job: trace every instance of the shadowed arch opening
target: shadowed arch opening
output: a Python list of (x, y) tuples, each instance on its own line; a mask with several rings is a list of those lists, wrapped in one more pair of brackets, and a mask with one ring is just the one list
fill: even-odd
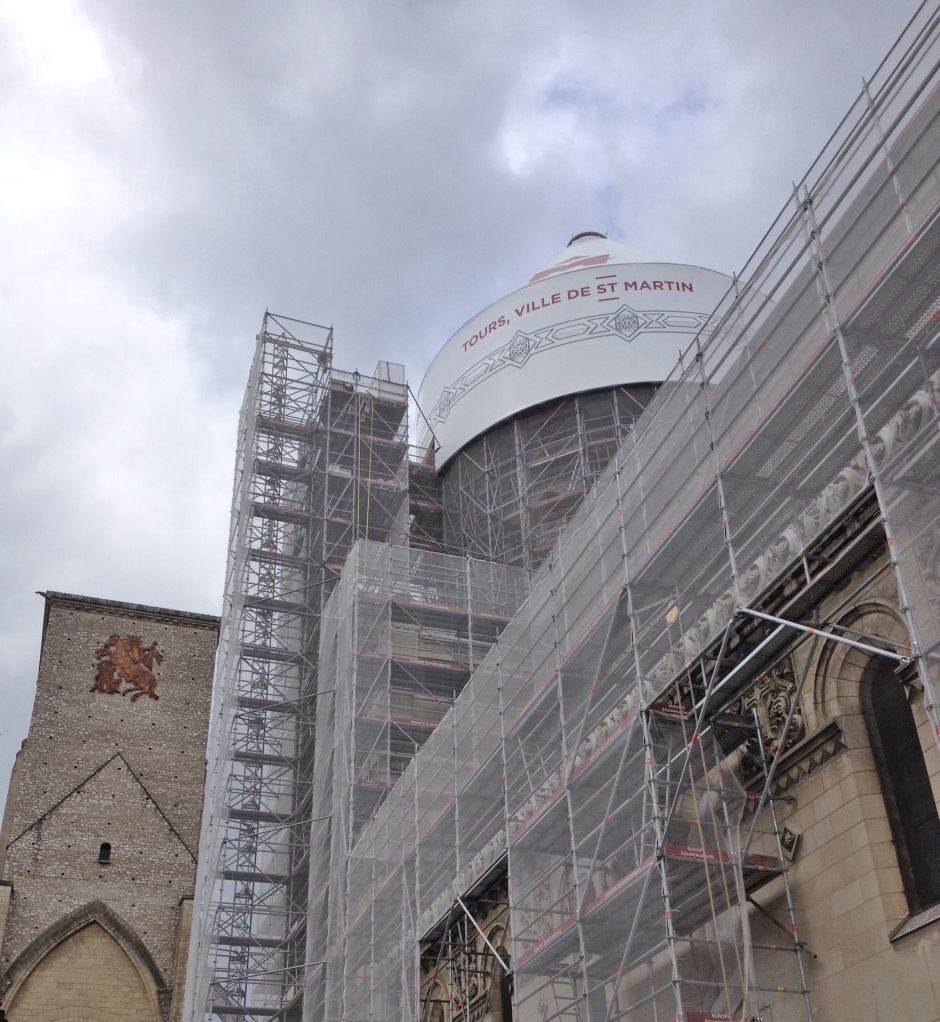
[(423, 1022), (447, 1022), (449, 1005), (449, 1001), (443, 986), (435, 980), (425, 995), (424, 1009), (422, 1015)]
[(940, 903), (940, 820), (913, 713), (904, 688), (895, 671), (894, 662), (876, 656), (868, 666), (862, 678), (861, 704), (881, 787), (909, 910), (913, 914)]
[[(488, 956), (489, 966), (489, 991), (488, 1006), (493, 1022), (513, 1022), (512, 1000), (512, 977), (502, 966), (495, 956), (491, 954)], [(510, 953), (507, 946), (506, 933), (504, 926), (496, 926), (489, 932), (488, 939), (499, 955), (499, 959), (508, 964), (510, 960)]]

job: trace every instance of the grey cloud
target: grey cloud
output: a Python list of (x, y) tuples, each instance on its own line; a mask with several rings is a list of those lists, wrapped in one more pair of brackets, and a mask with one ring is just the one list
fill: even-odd
[(328, 2), (131, 4), (88, 0), (62, 24), (88, 52), (89, 73), (73, 76), (24, 42), (22, 26), (0, 20), (0, 124), (7, 154), (0, 165), (0, 216), (8, 242), (0, 256), (0, 312), (4, 341), (0, 394), (0, 461), (6, 482), (0, 517), (0, 683), (3, 687), (2, 778), (28, 723), (42, 606), (33, 590), (49, 588), (208, 612), (220, 609), (237, 410), (263, 309), (336, 325), (337, 363), (368, 372), (380, 356), (406, 362), (415, 390), (432, 352), (466, 319), (554, 256), (574, 231), (600, 227), (645, 255), (733, 270), (742, 264), (799, 177), (915, 7), (913, 2), (759, 2), (611, 4), (597, 0), (526, 2)]

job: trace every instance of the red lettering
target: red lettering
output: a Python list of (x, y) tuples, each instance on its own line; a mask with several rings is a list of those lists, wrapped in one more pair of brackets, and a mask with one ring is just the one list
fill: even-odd
[(560, 293), (553, 293), (551, 297), (551, 303), (556, 304), (560, 303), (561, 299)]
[[(501, 315), (497, 320), (491, 322), (464, 341), (461, 346), (463, 351), (466, 351), (475, 344), (500, 328), (509, 324), (509, 320), (505, 315)], [(532, 306), (528, 305), (521, 308), (515, 309), (516, 315), (521, 317), (525, 312), (532, 311)]]
[(624, 281), (624, 290), (636, 290), (638, 289), (636, 281)]
[(601, 255), (586, 257), (573, 257), (555, 266), (538, 273), (531, 278), (527, 283), (532, 283), (538, 280), (579, 267), (587, 267), (603, 265), (608, 262), (610, 255), (605, 253)]
[(664, 290), (664, 286), (662, 281), (653, 281), (653, 289), (660, 291)]

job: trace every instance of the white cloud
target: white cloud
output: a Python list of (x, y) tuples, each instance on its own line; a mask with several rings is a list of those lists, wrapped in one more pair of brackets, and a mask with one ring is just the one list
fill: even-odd
[(1, 0), (0, 5), (0, 21), (12, 36), (10, 51), (16, 64), (26, 69), (39, 86), (48, 89), (77, 87), (107, 77), (108, 69), (105, 53), (97, 34), (86, 16), (72, 0), (30, 0), (29, 4), (15, 0)]

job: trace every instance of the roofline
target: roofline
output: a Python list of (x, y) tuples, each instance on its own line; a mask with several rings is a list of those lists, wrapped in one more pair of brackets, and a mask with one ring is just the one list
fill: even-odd
[(222, 618), (217, 616), (133, 603), (51, 591), (40, 591), (36, 592), (46, 600), (47, 608), (51, 605), (71, 605), (86, 609), (92, 608), (125, 614), (144, 615), (219, 627)]

